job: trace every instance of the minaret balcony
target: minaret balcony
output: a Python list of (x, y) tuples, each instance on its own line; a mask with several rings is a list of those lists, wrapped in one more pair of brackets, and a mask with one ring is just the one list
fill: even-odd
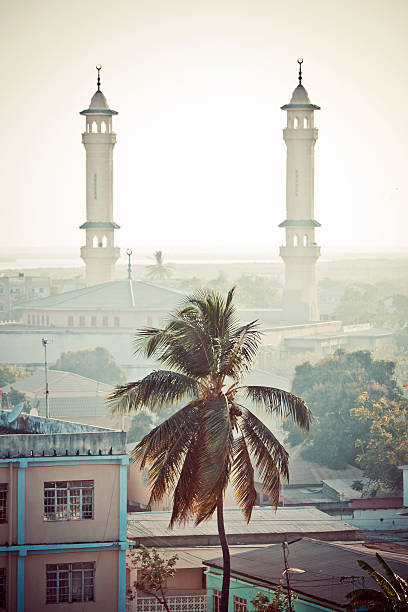
[(290, 140), (317, 140), (318, 136), (318, 128), (283, 128), (283, 138), (285, 141)]
[(85, 145), (116, 145), (116, 133), (93, 133), (83, 132), (82, 135), (82, 143)]
[(315, 259), (319, 258), (321, 253), (321, 248), (317, 245), (314, 244), (306, 246), (280, 246), (280, 256), (283, 258), (298, 258), (303, 259), (308, 258)]
[(113, 261), (117, 261), (120, 256), (120, 247), (102, 247), (82, 246), (80, 251), (81, 257), (84, 261), (89, 260), (94, 260), (102, 261), (106, 259)]

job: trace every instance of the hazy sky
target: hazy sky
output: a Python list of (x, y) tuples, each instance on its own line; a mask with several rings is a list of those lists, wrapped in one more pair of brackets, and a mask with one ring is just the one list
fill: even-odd
[(315, 216), (322, 224), (316, 239), (324, 248), (406, 248), (408, 224), (407, 151), (408, 134), (408, 0), (290, 0), (199, 0), (0, 0), (1, 140), (0, 184), (1, 212), (0, 246), (79, 246), (85, 239), (78, 227), (85, 219), (85, 151), (80, 141), (85, 119), (77, 113), (87, 107), (96, 88), (95, 63), (102, 63), (102, 88), (112, 108), (120, 112), (114, 120), (117, 142), (114, 154), (114, 219), (123, 227), (117, 234), (117, 245), (170, 249), (259, 249), (276, 255), (284, 233), (276, 227), (285, 217), (285, 148), (281, 130), (285, 116), (279, 107), (288, 102), (297, 83), (297, 57), (303, 56), (304, 82), (312, 102), (323, 108), (315, 114), (320, 136), (316, 146)]

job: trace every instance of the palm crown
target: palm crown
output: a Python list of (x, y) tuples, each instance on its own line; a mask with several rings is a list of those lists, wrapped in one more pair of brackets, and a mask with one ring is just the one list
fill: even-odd
[(165, 263), (164, 259), (164, 255), (162, 251), (156, 251), (153, 255), (155, 263), (146, 267), (146, 271), (147, 277), (153, 280), (161, 280), (170, 278), (173, 274), (174, 270), (172, 265)]
[(278, 503), (281, 477), (288, 479), (288, 454), (277, 439), (256, 415), (243, 405), (245, 399), (282, 418), (291, 418), (302, 429), (309, 429), (311, 414), (302, 399), (288, 392), (271, 387), (242, 385), (241, 380), (254, 363), (262, 336), (255, 321), (243, 326), (238, 324), (232, 300), (234, 289), (224, 298), (215, 292), (203, 292), (188, 298), (180, 308), (170, 314), (164, 329), (148, 328), (137, 331), (135, 338), (135, 349), (149, 357), (155, 357), (164, 366), (171, 369), (154, 371), (140, 381), (117, 387), (110, 398), (113, 411), (126, 412), (148, 408), (155, 412), (184, 399), (185, 405), (142, 439), (132, 453), (141, 463), (141, 468), (148, 467), (151, 502), (157, 502), (171, 491), (174, 502), (170, 525), (194, 517), (197, 524), (211, 516), (223, 496), (231, 478), (237, 500), (248, 522), (257, 496), (255, 488), (253, 460), (266, 494), (270, 496), (274, 504)]

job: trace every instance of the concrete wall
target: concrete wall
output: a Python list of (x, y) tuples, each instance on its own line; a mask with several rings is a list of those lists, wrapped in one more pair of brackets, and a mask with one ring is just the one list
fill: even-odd
[[(25, 612), (38, 612), (43, 609), (49, 612), (73, 612), (77, 610), (83, 612), (87, 610), (117, 612), (118, 608), (118, 551), (90, 551), (88, 552), (62, 553), (31, 555), (26, 558), (25, 577)], [(95, 602), (76, 603), (46, 604), (46, 564), (77, 563), (80, 562), (95, 562)]]
[[(119, 491), (119, 465), (97, 465), (90, 463), (88, 465), (45, 467), (34, 467), (26, 469), (26, 542), (32, 544), (43, 544), (52, 543), (117, 541), (119, 537), (119, 510), (120, 506)], [(44, 482), (53, 481), (67, 481), (70, 480), (94, 480), (94, 519), (63, 521), (44, 521)]]
[[(372, 509), (368, 510), (353, 510), (352, 516), (347, 516), (345, 519), (347, 523), (356, 527), (362, 530), (372, 531), (395, 530), (408, 530), (408, 516), (402, 516), (397, 513), (403, 511), (403, 509)], [(340, 514), (336, 515), (340, 518)]]
[(17, 466), (12, 466), (12, 468), (0, 466), (0, 483), (8, 485), (7, 506), (7, 522), (3, 523), (0, 523), (0, 546), (8, 544), (15, 544), (17, 541), (17, 473), (18, 469)]

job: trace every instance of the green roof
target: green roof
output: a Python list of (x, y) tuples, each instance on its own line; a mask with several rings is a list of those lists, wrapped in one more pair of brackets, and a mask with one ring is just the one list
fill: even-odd
[(113, 222), (105, 222), (87, 221), (80, 226), (79, 229), (120, 229), (120, 226), (116, 223), (112, 221)]
[(321, 227), (321, 224), (317, 221), (313, 219), (302, 220), (292, 219), (287, 219), (278, 225), (280, 226), (278, 227)]
[(167, 311), (176, 307), (184, 299), (184, 293), (146, 281), (138, 280), (118, 280), (99, 284), (58, 294), (54, 294), (43, 298), (29, 300), (18, 304), (22, 308), (57, 309), (66, 310), (75, 309), (92, 310), (96, 309), (111, 310), (163, 310)]
[(301, 104), (293, 103), (288, 103), (290, 104), (286, 104), (281, 107), (282, 110), (300, 109), (313, 110), (320, 110), (320, 106), (309, 103), (299, 103)]

